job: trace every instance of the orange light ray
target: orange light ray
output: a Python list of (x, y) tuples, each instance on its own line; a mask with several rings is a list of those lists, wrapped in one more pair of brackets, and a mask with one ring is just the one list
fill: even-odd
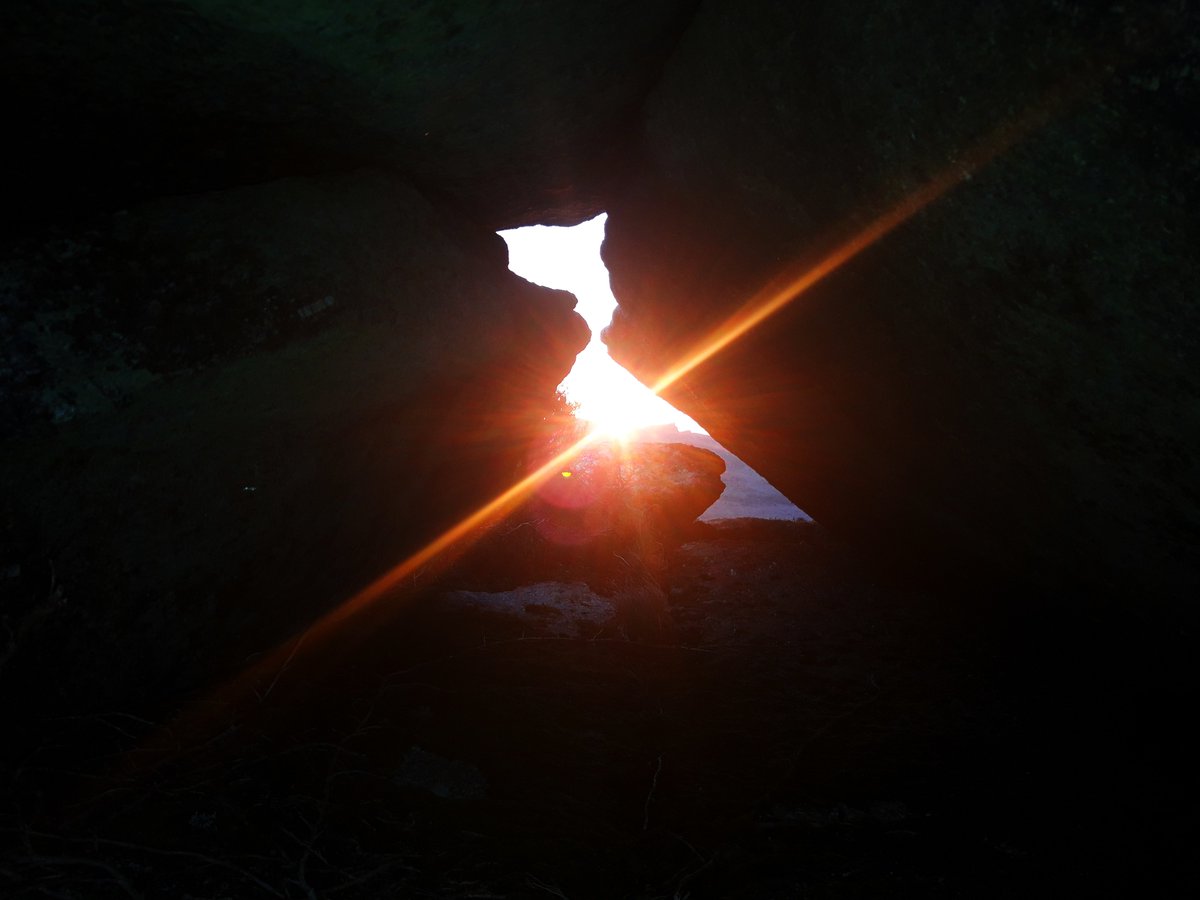
[(1052, 94), (1047, 101), (1032, 108), (1021, 118), (996, 128), (954, 164), (915, 190), (836, 247), (813, 266), (806, 269), (779, 289), (766, 288), (695, 345), (694, 349), (668, 368), (650, 387), (653, 393), (659, 394), (769, 318), (792, 303), (815, 285), (839, 269), (945, 194), (965, 181), (1045, 121), (1060, 104), (1069, 91), (1061, 90)]
[(371, 583), (310, 626), (304, 634), (314, 634), (335, 626), (361, 611), (398, 585), (406, 578), (465, 538), (473, 531), (501, 515), (530, 495), (538, 484), (556, 475), (560, 477), (570, 476), (563, 466), (589, 444), (599, 439), (595, 433), (589, 432), (499, 495), (473, 512), (425, 546)]
[[(995, 130), (960, 162), (916, 190), (781, 288), (753, 298), (656, 381), (650, 390), (658, 394), (786, 306), (957, 185), (965, 181), (1041, 123), (1059, 104), (1065, 92), (1059, 92), (1018, 120)], [(278, 646), (264, 659), (235, 676), (204, 703), (185, 711), (175, 725), (186, 734), (198, 725), (197, 718), (208, 719), (225, 702), (244, 693), (254, 682), (255, 673), (276, 671), (267, 694), (303, 644), (311, 651), (314, 641), (363, 611), (420, 569), (469, 536), (472, 531), (509, 510), (532, 492), (539, 482), (562, 473), (564, 464), (589, 444), (604, 437), (593, 430), (571, 445), (310, 625), (301, 635)], [(208, 716), (199, 707), (208, 707)]]
[[(297, 644), (319, 637), (364, 610), (399, 585), (407, 578), (466, 538), (476, 529), (499, 517), (531, 494), (538, 484), (555, 476), (562, 477), (565, 464), (589, 444), (598, 439), (594, 433), (588, 433), (503, 492), (464, 518), (432, 541), (386, 572), (309, 626), (297, 640)], [(276, 663), (281, 652), (281, 648), (262, 666), (267, 668)]]
[[(330, 635), (338, 626), (365, 610), (422, 568), (468, 537), (471, 532), (508, 512), (533, 492), (539, 484), (564, 472), (565, 464), (590, 444), (601, 438), (595, 433), (589, 432), (504, 491), (318, 619), (299, 634), (277, 646), (263, 658), (239, 672), (210, 693), (205, 699), (184, 709), (169, 727), (153, 735), (137, 749), (154, 757), (161, 751), (174, 752), (187, 743), (188, 738), (207, 733), (213, 721), (222, 716), (227, 706), (252, 692), (269, 673), (274, 673), (266, 690), (258, 695), (260, 702), (266, 699), (301, 648), (310, 653), (323, 637)], [(126, 757), (126, 764), (141, 768)]]
[(794, 301), (816, 284), (843, 266), (968, 176), (954, 172), (935, 179), (904, 199), (901, 203), (876, 219), (782, 288), (750, 302), (698, 344), (695, 349), (669, 368), (650, 388), (657, 395)]

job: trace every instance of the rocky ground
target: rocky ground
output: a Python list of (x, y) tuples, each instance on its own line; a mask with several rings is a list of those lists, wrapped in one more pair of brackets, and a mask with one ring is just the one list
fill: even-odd
[[(682, 524), (641, 534), (613, 527), (572, 546), (537, 525), (554, 513), (534, 502), (493, 528), (433, 584), (409, 586), (322, 642), (297, 643), (269, 669), (251, 668), (236, 690), (204, 694), (173, 717), (121, 710), (35, 723), (41, 745), (7, 757), (1, 882), (6, 897), (512, 897), (629, 898), (952, 897), (1093, 895), (1101, 886), (1181, 884), (1179, 873), (1144, 870), (1145, 852), (1170, 832), (1171, 821), (1149, 822), (1075, 750), (1093, 742), (1096, 718), (1055, 674), (1054, 643), (1067, 635), (1052, 622), (1039, 636), (1008, 629), (987, 604), (946, 603), (870, 581), (850, 555), (812, 523), (756, 520)], [(1107, 696), (1103, 726), (1106, 760), (1129, 738), (1120, 710), (1134, 701)], [(1138, 777), (1146, 790), (1160, 790), (1148, 765)], [(694, 485), (714, 477), (696, 457)]]

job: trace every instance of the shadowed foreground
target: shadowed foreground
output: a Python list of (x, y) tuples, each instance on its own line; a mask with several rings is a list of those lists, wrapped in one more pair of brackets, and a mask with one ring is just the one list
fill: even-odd
[[(953, 615), (931, 599), (872, 585), (816, 525), (736, 520), (694, 527), (656, 564), (625, 552), (562, 555), (544, 576), (618, 598), (615, 616), (582, 637), (563, 637), (562, 609), (532, 604), (523, 616), (448, 600), (446, 588), (499, 590), (495, 557), (522, 529), (492, 534), (474, 551), (491, 575), (484, 585), (469, 556), (437, 585), (389, 610), (384, 603), (317, 657), (298, 651), (239, 707), (219, 710), (209, 739), (170, 750), (170, 734), (121, 711), (42, 724), (47, 743), (8, 771), (3, 875), (7, 896), (372, 897), (587, 897), (1006, 896), (1039, 884), (1047, 895), (1170, 884), (1176, 873), (1142, 868), (1173, 824), (1148, 812), (1160, 793), (1138, 723), (1119, 712), (1137, 707), (1146, 718), (1169, 703), (1169, 683), (1156, 703), (1097, 689), (1094, 671), (1065, 679), (1054, 662), (1061, 640), (1086, 641), (1079, 624), (1046, 621), (1044, 631), (1006, 630), (989, 609), (958, 604)], [(1140, 791), (1120, 790), (1089, 762), (1088, 749), (1103, 740), (1105, 764), (1120, 759)], [(1007, 681), (1007, 660), (1024, 658), (1028, 679)], [(152, 733), (165, 751), (138, 753)], [(640, 603), (658, 606), (652, 617), (628, 609)], [(40, 814), (17, 826), (17, 808)]]

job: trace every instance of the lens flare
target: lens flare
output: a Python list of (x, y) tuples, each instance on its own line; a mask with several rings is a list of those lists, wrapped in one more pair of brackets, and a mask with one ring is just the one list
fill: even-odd
[(792, 303), (815, 285), (832, 274), (952, 189), (971, 179), (973, 175), (1046, 120), (1060, 104), (1067, 92), (1063, 90), (1053, 94), (1049, 100), (1030, 110), (1021, 118), (995, 130), (951, 166), (910, 194), (838, 245), (813, 265), (787, 280), (781, 288), (777, 278), (695, 345), (693, 349), (666, 370), (651, 387), (652, 393), (659, 394), (766, 320)]
[[(125, 757), (125, 764), (135, 770), (153, 765), (160, 752), (169, 756), (190, 741), (208, 733), (229, 707), (256, 694), (260, 702), (266, 699), (303, 646), (310, 655), (343, 624), (413, 577), (452, 548), (466, 542), (483, 527), (499, 520), (532, 494), (538, 487), (554, 481), (556, 476), (569, 477), (571, 473), (567, 465), (598, 438), (594, 433), (588, 433), (546, 461), (508, 489), (479, 508), (313, 623), (299, 635), (285, 642), (217, 688), (204, 700), (184, 709), (177, 719), (138, 748), (137, 757)], [(259, 686), (270, 678), (265, 692), (259, 692)]]
[[(651, 388), (655, 394), (663, 391), (786, 306), (950, 190), (959, 185), (1047, 119), (1069, 92), (1059, 91), (1023, 117), (996, 130), (951, 167), (921, 187), (834, 248), (816, 264), (787, 280), (783, 287), (761, 291), (701, 341), (685, 357), (667, 369)], [(248, 694), (264, 675), (275, 672), (272, 687), (303, 644), (308, 653), (342, 624), (357, 615), (452, 548), (467, 541), (479, 529), (504, 516), (549, 480), (565, 481), (572, 474), (568, 463), (591, 443), (611, 436), (603, 423), (403, 561), (312, 624), (298, 637), (285, 643), (260, 662), (242, 672), (209, 697), (209, 702), (192, 705), (173, 725), (172, 740), (199, 733), (215, 720), (221, 707)]]

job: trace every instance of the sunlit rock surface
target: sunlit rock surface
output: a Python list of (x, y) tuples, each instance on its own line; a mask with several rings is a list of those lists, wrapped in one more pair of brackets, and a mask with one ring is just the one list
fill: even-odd
[(621, 165), (640, 103), (696, 3), (692, 0), (487, 3), (453, 0), (420, 3), (257, 0), (198, 0), (150, 3), (89, 0), (56, 6), (52, 14), (36, 0), (11, 0), (0, 7), (0, 72), (14, 89), (5, 117), (6, 153), (15, 176), (7, 185), (7, 210), (21, 221), (42, 221), (80, 208), (118, 208), (146, 196), (208, 189), (278, 177), (375, 165), (401, 170), (439, 196), (472, 210), (495, 228), (538, 221), (581, 219), (596, 213), (607, 183)]
[(602, 442), (584, 449), (576, 458), (567, 462), (562, 473), (538, 490), (534, 501), (545, 516), (539, 527), (546, 538), (565, 544), (579, 544), (613, 533), (647, 531), (672, 533), (690, 523), (716, 501), (725, 488), (720, 478), (726, 463), (713, 452), (679, 443), (662, 444)]
[(607, 337), (615, 357), (649, 382), (764, 288), (778, 287), (929, 181), (983, 163), (968, 179), (664, 394), (821, 522), (856, 543), (879, 563), (936, 580), (948, 576), (1096, 587), (1097, 597), (1134, 590), (1148, 602), (1190, 596), (1197, 583), (1197, 440), (1200, 436), (1195, 208), (1200, 197), (1194, 119), (1200, 22), (1190, 4), (1079, 5), (918, 3), (794, 5), (758, 2), (703, 7), (647, 105), (644, 166), (610, 214), (604, 252), (621, 310)]
[(681, 432), (674, 424), (643, 429), (637, 433), (637, 440), (655, 442), (681, 442), (716, 453), (725, 463), (725, 469), (721, 476), (725, 489), (717, 500), (702, 513), (699, 520), (713, 522), (722, 519), (755, 518), (812, 521), (810, 517), (796, 506), (759, 474), (708, 435), (690, 432)]

